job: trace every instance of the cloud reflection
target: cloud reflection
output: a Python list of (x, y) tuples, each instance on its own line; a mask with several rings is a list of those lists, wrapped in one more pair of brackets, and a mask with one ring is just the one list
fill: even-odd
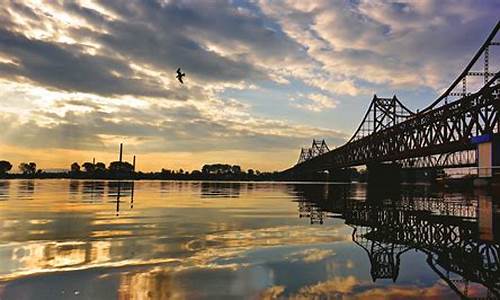
[[(174, 269), (181, 270), (192, 268), (218, 268), (223, 267), (238, 268), (247, 266), (251, 263), (246, 254), (253, 250), (274, 247), (285, 248), (276, 259), (281, 260), (303, 261), (307, 263), (316, 262), (334, 254), (332, 250), (324, 250), (308, 249), (296, 252), (288, 253), (287, 247), (293, 246), (321, 244), (346, 241), (349, 237), (332, 228), (315, 228), (304, 226), (277, 226), (279, 227), (262, 228), (251, 230), (230, 231), (226, 232), (209, 234), (183, 243), (181, 241), (169, 247), (162, 243), (164, 239), (148, 239), (136, 242), (149, 244), (147, 248), (143, 249), (137, 248), (140, 252), (140, 259), (131, 259), (131, 254), (137, 257), (139, 253), (131, 253), (134, 244), (121, 239), (88, 241), (79, 241), (53, 242), (32, 243), (27, 245), (12, 244), (9, 248), (11, 262), (7, 265), (15, 265), (10, 274), (6, 274), (9, 269), (3, 269), (0, 281), (40, 273), (120, 266), (155, 264), (166, 262), (176, 262), (181, 256), (183, 263)], [(174, 255), (170, 257), (165, 257), (169, 252)], [(175, 248), (182, 252), (178, 253)]]
[[(272, 299), (279, 298), (305, 299), (314, 298), (332, 298), (367, 299), (434, 298), (453, 297), (453, 292), (425, 263), (426, 255), (412, 251), (405, 252), (398, 283), (383, 279), (373, 282), (370, 276), (370, 260), (362, 249), (351, 242), (352, 228), (335, 219), (326, 218), (323, 225), (310, 225), (307, 219), (297, 217), (298, 200), (307, 194), (297, 192), (298, 188), (282, 184), (243, 184), (239, 187), (231, 187), (240, 197), (228, 198), (223, 192), (218, 195), (211, 190), (222, 190), (220, 185), (212, 188), (195, 183), (136, 182), (136, 206), (119, 216), (115, 215), (113, 200), (116, 196), (111, 184), (102, 184), (103, 188), (98, 190), (101, 200), (89, 203), (87, 195), (82, 195), (88, 183), (63, 182), (53, 181), (37, 182), (32, 201), (14, 197), (0, 203), (0, 263), (0, 299), (21, 299), (25, 291), (38, 293), (37, 286), (49, 286), (54, 290), (73, 291), (73, 284), (77, 284), (81, 297), (92, 297), (90, 292), (103, 297), (123, 299), (186, 299), (210, 297), (218, 299), (223, 297)], [(18, 193), (21, 182), (12, 181), (10, 192)], [(479, 296), (481, 290), (471, 284), (469, 291)], [(51, 295), (47, 299), (65, 298), (61, 294)], [(323, 204), (337, 203), (338, 199), (331, 198)], [(353, 190), (362, 191), (364, 187), (356, 186)], [(205, 192), (214, 196), (203, 198)]]
[(291, 261), (300, 261), (300, 260), (306, 263), (309, 263), (321, 261), (327, 258), (335, 255), (335, 252), (332, 250), (325, 250), (321, 249), (311, 248), (312, 249), (308, 249), (301, 251), (293, 253), (288, 257)]

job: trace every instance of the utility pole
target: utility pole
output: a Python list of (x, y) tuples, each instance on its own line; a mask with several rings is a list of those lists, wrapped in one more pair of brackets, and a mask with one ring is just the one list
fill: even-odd
[(119, 157), (119, 161), (120, 163), (122, 162), (123, 150), (123, 143), (120, 143)]

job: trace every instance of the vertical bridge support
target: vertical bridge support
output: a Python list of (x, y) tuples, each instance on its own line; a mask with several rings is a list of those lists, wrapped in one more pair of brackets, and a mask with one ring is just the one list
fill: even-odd
[(394, 163), (383, 163), (375, 162), (367, 164), (368, 178), (368, 183), (376, 186), (399, 185), (401, 181), (401, 165)]
[(478, 136), (471, 138), (471, 143), (477, 145), (478, 171), (478, 178), (492, 178), (496, 170), (495, 167), (500, 166), (500, 135), (496, 134), (486, 134), (484, 135)]
[(329, 172), (330, 176), (329, 177), (329, 181), (338, 182), (351, 182), (352, 175), (352, 171), (353, 172), (351, 168), (344, 168), (340, 169), (330, 169)]
[(368, 184), (368, 190), (367, 188), (369, 202), (373, 205), (379, 205), (387, 198), (397, 199), (400, 193), (401, 175), (401, 165), (394, 163), (385, 163), (375, 162), (373, 163), (367, 164), (368, 178), (367, 182)]

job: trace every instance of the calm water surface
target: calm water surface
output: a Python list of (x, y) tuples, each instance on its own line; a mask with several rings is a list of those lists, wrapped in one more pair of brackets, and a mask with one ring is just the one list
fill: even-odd
[(438, 193), (425, 186), (406, 186), (399, 191), (383, 192), (373, 190), (365, 185), (196, 182), (141, 181), (135, 182), (56, 180), (14, 180), (0, 182), (0, 299), (213, 299), (236, 298), (265, 299), (283, 298), (304, 299), (395, 299), (408, 298), (453, 299), (463, 297), (493, 298), (500, 296), (499, 233), (499, 200), (485, 192), (457, 193)]

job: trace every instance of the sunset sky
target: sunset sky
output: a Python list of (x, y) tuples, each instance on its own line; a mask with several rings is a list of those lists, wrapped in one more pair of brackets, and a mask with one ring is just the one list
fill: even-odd
[[(287, 168), (296, 162), (301, 147), (310, 144), (313, 138), (325, 139), (331, 148), (343, 144), (355, 130), (374, 94), (386, 97), (395, 95), (412, 109), (426, 107), (455, 78), (483, 42), (498, 20), (500, 1), (450, 1), (444, 0), (396, 1), (274, 1), (270, 0), (232, 1), (93, 1), (6, 1), (0, 6), (0, 159), (10, 160), (16, 167), (21, 161), (35, 161), (40, 168), (68, 168), (72, 161), (103, 161), (107, 164), (118, 157), (118, 143), (125, 143), (125, 159), (138, 156), (138, 169), (148, 171), (164, 168), (189, 170), (200, 169), (203, 164), (219, 162), (241, 165), (244, 169), (277, 170)], [(178, 66), (186, 73), (183, 86), (174, 77)]]

